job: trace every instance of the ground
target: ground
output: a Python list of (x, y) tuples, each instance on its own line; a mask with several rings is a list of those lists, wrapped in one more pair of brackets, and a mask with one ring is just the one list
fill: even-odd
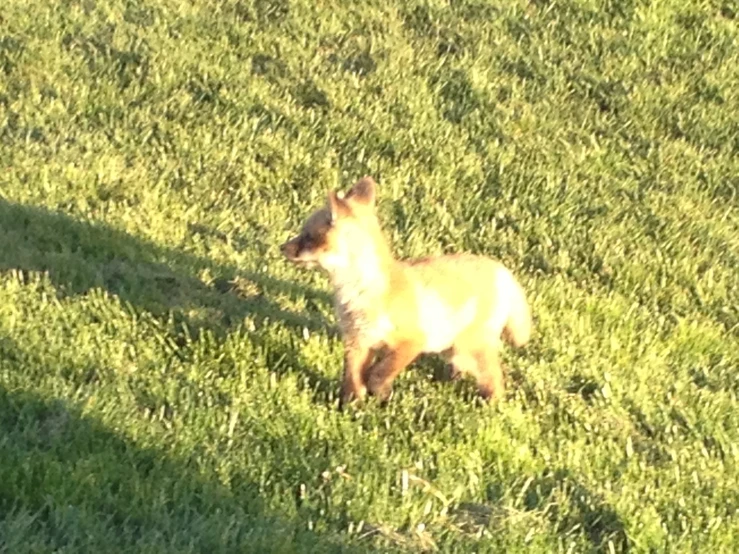
[[(380, 2), (246, 0), (5, 0), (0, 15), (0, 549), (12, 552), (339, 552), (436, 550), (446, 552), (735, 552), (739, 547), (739, 213), (739, 8), (730, 0), (583, 0)], [(505, 401), (489, 406), (475, 399), (473, 382), (447, 382), (436, 359), (422, 359), (400, 377), (388, 407), (372, 402), (343, 411), (336, 408), (342, 352), (324, 276), (285, 264), (277, 248), (332, 188), (344, 188), (366, 173), (379, 181), (379, 214), (399, 257), (463, 251), (494, 255), (518, 274), (534, 309), (536, 334), (526, 349), (505, 351), (510, 387)]]

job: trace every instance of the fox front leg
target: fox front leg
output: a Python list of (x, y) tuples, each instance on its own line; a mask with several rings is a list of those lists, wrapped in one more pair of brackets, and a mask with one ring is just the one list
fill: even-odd
[(341, 405), (344, 405), (356, 399), (362, 400), (366, 395), (367, 390), (364, 381), (364, 375), (372, 360), (372, 350), (365, 348), (361, 348), (354, 346), (347, 346), (345, 351), (344, 360), (344, 373), (341, 391)]
[(386, 356), (380, 360), (368, 370), (367, 377), (367, 389), (369, 393), (377, 397), (382, 401), (386, 401), (389, 397), (392, 391), (392, 383), (399, 373), (412, 362), (421, 353), (422, 347), (414, 342), (403, 342), (387, 352)]

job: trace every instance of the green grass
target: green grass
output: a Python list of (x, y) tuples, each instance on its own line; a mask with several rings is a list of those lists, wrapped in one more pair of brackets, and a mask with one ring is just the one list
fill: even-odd
[[(422, 3), (207, 0), (6, 0), (0, 10), (0, 552), (338, 552), (435, 550), (450, 552), (736, 552), (739, 541), (739, 9), (731, 0), (533, 0), (468, 0)], [(520, 276), (534, 308), (537, 335), (527, 349), (505, 352), (511, 384), (506, 402), (487, 407), (475, 399), (473, 383), (445, 383), (438, 362), (423, 359), (399, 378), (391, 405), (337, 409), (341, 355), (325, 277), (287, 265), (276, 249), (333, 187), (345, 187), (365, 173), (379, 180), (379, 211), (395, 250), (401, 257), (464, 250), (497, 256)]]

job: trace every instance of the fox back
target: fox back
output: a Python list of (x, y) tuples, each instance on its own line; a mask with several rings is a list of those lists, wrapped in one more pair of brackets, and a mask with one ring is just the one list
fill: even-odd
[(456, 254), (423, 259), (405, 263), (406, 271), (410, 272), (418, 300), (417, 319), (427, 338), (426, 351), (441, 352), (450, 347), (460, 335), (467, 335), (470, 340), (496, 341), (502, 336), (515, 346), (523, 346), (529, 341), (531, 333), (531, 319), (529, 307), (522, 289), (510, 271), (497, 261), (485, 257), (466, 254)]

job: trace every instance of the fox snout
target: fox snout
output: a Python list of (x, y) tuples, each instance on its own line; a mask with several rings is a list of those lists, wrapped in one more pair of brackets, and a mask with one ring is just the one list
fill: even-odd
[(299, 237), (295, 237), (280, 245), (279, 248), (283, 256), (290, 260), (297, 258), (299, 247)]
[(314, 267), (317, 261), (317, 254), (307, 239), (301, 234), (291, 239), (280, 245), (280, 251), (287, 260), (300, 266), (309, 268)]

